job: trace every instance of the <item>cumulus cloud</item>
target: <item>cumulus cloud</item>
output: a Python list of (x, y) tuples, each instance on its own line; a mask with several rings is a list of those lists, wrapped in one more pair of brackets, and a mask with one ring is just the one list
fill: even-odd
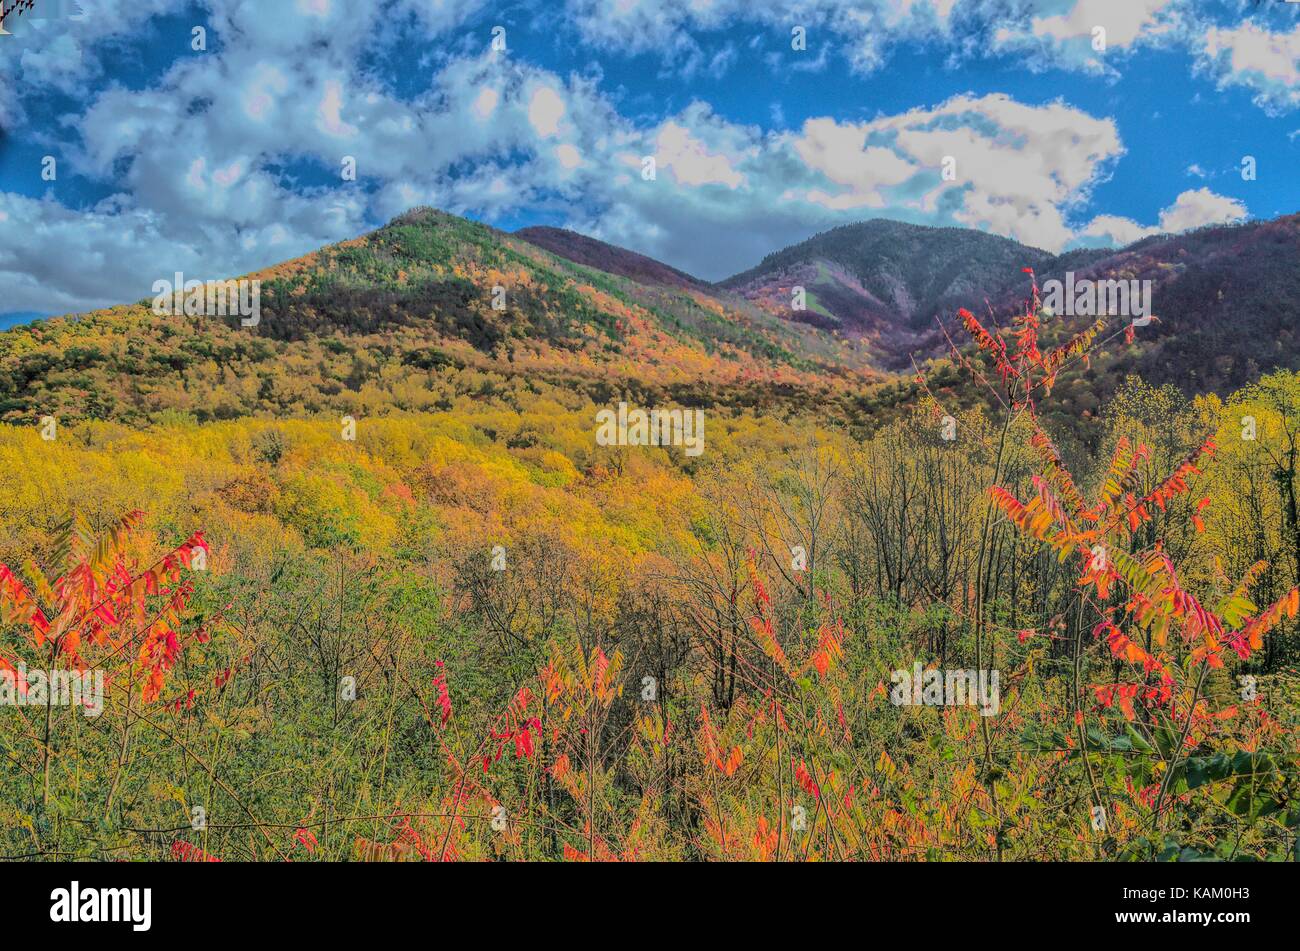
[(0, 280), (7, 309), (43, 312), (67, 312), (120, 303), (125, 299), (144, 297), (149, 288), (143, 284), (136, 294), (120, 291), (123, 274), (152, 275), (180, 269), (199, 277), (203, 268), (223, 263), (211, 260), (209, 247), (199, 248), (176, 241), (165, 234), (162, 218), (145, 210), (122, 208), (114, 201), (91, 210), (73, 212), (52, 201), (39, 201), (0, 192)]
[(565, 102), (555, 88), (543, 84), (536, 87), (531, 96), (528, 108), (528, 118), (533, 128), (540, 137), (545, 138), (556, 136), (559, 132), (560, 124), (566, 110)]
[[(57, 306), (87, 307), (104, 303), (110, 286), (124, 298), (142, 296), (159, 272), (202, 267), (202, 276), (241, 273), (348, 236), (419, 203), (488, 219), (550, 207), (571, 226), (714, 278), (742, 269), (778, 245), (870, 213), (932, 223), (981, 227), (1045, 248), (1059, 248), (1072, 237), (1064, 217), (1122, 150), (1114, 124), (1058, 102), (1032, 107), (1003, 96), (959, 96), (937, 106), (856, 123), (814, 117), (796, 131), (771, 131), (726, 120), (701, 101), (649, 125), (623, 117), (589, 79), (567, 77), (485, 50), (448, 59), (425, 92), (403, 102), (364, 79), (347, 49), (324, 49), (316, 56), (274, 55), (248, 44), (228, 44), (221, 53), (182, 62), (152, 90), (107, 89), (91, 102), (80, 122), (82, 145), (74, 160), (86, 171), (118, 183), (116, 206), (87, 216), (87, 232), (102, 243), (113, 213), (120, 214), (142, 249), (155, 240), (166, 253), (123, 255), (106, 286), (71, 280)], [(286, 33), (310, 42), (328, 27), (332, 6), (312, 6), (268, 39), (282, 55)], [(294, 188), (276, 168), (286, 160), (309, 164), (333, 183)], [(29, 220), (48, 215), (66, 235), (76, 217), (51, 203), (19, 204)], [(367, 189), (335, 180), (343, 158), (352, 158)], [(640, 172), (645, 155), (654, 156), (657, 175), (647, 181)], [(221, 30), (236, 30), (240, 9), (231, 9)], [(949, 157), (957, 175), (945, 181), (941, 169)]]
[[(749, 267), (765, 253), (829, 227), (876, 215), (923, 223), (981, 228), (1053, 251), (1081, 241), (1128, 241), (1147, 233), (1240, 218), (1245, 207), (1208, 191), (1185, 192), (1149, 227), (1115, 216), (1095, 217), (1081, 233), (1070, 226), (1125, 151), (1115, 123), (1059, 101), (1028, 105), (1005, 95), (958, 95), (934, 105), (857, 120), (815, 115), (791, 130), (730, 121), (699, 100), (661, 116), (623, 115), (594, 72), (564, 75), (489, 49), (490, 35), (482, 25), (441, 46), (424, 86), (396, 94), (372, 67), (373, 38), (407, 28), (422, 42), (462, 24), (479, 1), (298, 0), (270, 5), (254, 0), (228, 0), (210, 13), (208, 53), (180, 58), (142, 89), (101, 81), (103, 48), (86, 39), (116, 28), (95, 22), (80, 42), (89, 55), (71, 67), (39, 62), (34, 68), (49, 88), (79, 88), (85, 103), (59, 168), (109, 186), (114, 196), (83, 212), (46, 200), (3, 195), (6, 227), (0, 230), (0, 282), (13, 309), (81, 309), (143, 297), (155, 279), (179, 269), (198, 277), (237, 275), (354, 235), (419, 203), (491, 221), (538, 213), (712, 279)], [(989, 6), (982, 0), (808, 0), (791, 13), (787, 4), (717, 0), (713, 3), (574, 0), (576, 23), (593, 37), (617, 34), (627, 49), (646, 42), (670, 48), (683, 28), (716, 28), (748, 17), (787, 35), (792, 15), (810, 24), (810, 44), (873, 36), (845, 54), (864, 68), (880, 51), (880, 35), (940, 35)], [(1055, 43), (1068, 41), (1097, 11), (1096, 0), (1065, 0), (1004, 16)], [(1114, 19), (1112, 42), (1135, 44), (1173, 4), (1138, 0), (1136, 9)], [(0, 121), (24, 122), (19, 101), (0, 91)], [(176, 9), (165, 0), (151, 0), (122, 14)], [(358, 181), (344, 181), (339, 169), (354, 161)], [(644, 157), (654, 156), (657, 175), (642, 176)]]
[[(621, 156), (622, 175), (593, 175), (587, 195), (593, 205), (571, 214), (570, 226), (715, 279), (752, 265), (763, 253), (821, 230), (874, 215), (932, 224), (977, 227), (1056, 251), (1075, 237), (1066, 219), (1123, 150), (1115, 125), (1059, 102), (1030, 107), (1001, 94), (979, 97), (963, 95), (935, 106), (856, 123), (820, 117), (807, 120), (799, 130), (765, 132), (757, 127), (726, 123), (699, 104), (661, 122), (652, 139), (677, 144), (674, 156), (688, 155), (690, 174), (660, 175), (657, 181), (643, 182), (638, 174), (639, 153), (630, 150)], [(952, 159), (954, 176), (944, 178), (945, 159)]]
[[(707, 62), (715, 74), (737, 62), (729, 36), (756, 29), (748, 43), (768, 49), (764, 58), (772, 72), (824, 68), (833, 56), (844, 60), (855, 72), (870, 73), (885, 65), (896, 48), (909, 43), (937, 43), (950, 65), (982, 58), (1015, 57), (1020, 65), (1035, 71), (1071, 70), (1117, 78), (1132, 55), (1144, 49), (1180, 49), (1190, 54), (1224, 85), (1241, 85), (1254, 90), (1258, 104), (1273, 114), (1300, 106), (1300, 28), (1276, 32), (1250, 19), (1225, 25), (1220, 20), (1231, 13), (1189, 0), (799, 0), (566, 0), (567, 13), (579, 36), (594, 48), (632, 55), (651, 54), (682, 75), (691, 75)], [(807, 49), (801, 53), (790, 50), (790, 30), (796, 26), (806, 31)]]
[(1256, 104), (1271, 114), (1276, 115), (1300, 107), (1300, 24), (1289, 32), (1272, 32), (1250, 20), (1232, 28), (1209, 27), (1204, 34), (1202, 67), (1217, 77), (1220, 87), (1241, 86), (1252, 90)]
[[(1033, 69), (1074, 69), (1101, 72), (1114, 71), (1108, 60), (1143, 44), (1156, 44), (1183, 36), (1184, 11), (1191, 8), (1190, 0), (804, 0), (796, 3), (775, 0), (568, 0), (567, 9), (581, 36), (592, 45), (636, 54), (656, 51), (667, 61), (694, 60), (705, 54), (699, 34), (744, 26), (757, 26), (768, 34), (772, 47), (786, 49), (794, 26), (804, 27), (808, 44), (805, 59), (774, 52), (768, 58), (774, 69), (821, 67), (829, 53), (842, 57), (858, 72), (870, 72), (884, 65), (894, 47), (909, 42), (942, 40), (953, 59), (1014, 53)], [(1104, 40), (1104, 52), (1094, 46), (1099, 29)]]
[(154, 16), (178, 13), (186, 8), (185, 0), (98, 0), (94, 3), (83, 3), (82, 8), (93, 7), (93, 15), (35, 17), (24, 15), (14, 24), (13, 35), (4, 40), (6, 55), (16, 55), (24, 83), (74, 95), (84, 91), (87, 82), (100, 78), (106, 71), (102, 60), (88, 52), (93, 45), (111, 38), (131, 35)]
[[(936, 221), (982, 228), (1046, 249), (1059, 249), (1073, 236), (1065, 221), (1066, 212), (1088, 196), (1090, 187), (1123, 151), (1114, 122), (1096, 118), (1060, 102), (1030, 107), (1001, 94), (982, 97), (959, 96), (930, 109), (919, 109), (854, 125), (821, 120), (809, 121), (794, 148), (807, 164), (840, 188), (832, 205), (886, 208), (910, 218), (927, 216)], [(815, 201), (821, 192), (816, 190), (805, 197)]]
[(795, 56), (778, 59), (773, 63), (793, 68), (822, 67), (830, 51), (842, 57), (857, 71), (872, 71), (883, 62), (889, 45), (898, 41), (938, 36), (946, 30), (958, 0), (803, 0), (793, 3), (781, 0), (567, 0), (567, 10), (580, 35), (592, 45), (633, 53), (656, 52), (667, 61), (695, 63), (706, 61), (715, 69), (726, 66), (733, 59), (724, 39), (718, 41), (718, 50), (705, 50), (698, 34), (741, 25), (756, 25), (769, 34), (772, 45), (789, 50), (794, 27), (803, 27), (807, 47)]
[(1162, 210), (1155, 226), (1143, 226), (1128, 218), (1110, 215), (1097, 216), (1081, 231), (1076, 243), (1085, 246), (1123, 246), (1154, 234), (1182, 232), (1205, 226), (1240, 222), (1249, 215), (1243, 202), (1217, 194), (1204, 187), (1199, 189), (1185, 191), (1178, 196), (1174, 203)]
[(1029, 54), (1028, 64), (1034, 69), (1067, 68), (1114, 75), (1115, 69), (1110, 60), (1140, 45), (1158, 43), (1177, 34), (1183, 0), (1049, 0), (1045, 3), (1031, 5), (1029, 15), (1004, 21), (993, 30), (994, 49)]
[(1197, 190), (1184, 192), (1179, 195), (1174, 204), (1162, 211), (1160, 217), (1160, 231), (1175, 233), (1209, 225), (1236, 222), (1244, 219), (1247, 215), (1247, 209), (1241, 201), (1213, 193), (1205, 187)]
[(1076, 239), (1079, 246), (1098, 247), (1125, 246), (1151, 234), (1159, 233), (1159, 228), (1142, 226), (1130, 219), (1121, 216), (1109, 215), (1100, 215), (1093, 218)]
[[(508, 122), (483, 121), (484, 96), (495, 96), (510, 69), (494, 66), (486, 53), (453, 61), (410, 103), (389, 95), (362, 71), (365, 38), (387, 29), (380, 18), (394, 10), (377, 2), (343, 4), (333, 0), (303, 0), (279, 5), (231, 1), (211, 11), (208, 52), (182, 57), (147, 89), (128, 89), (110, 82), (98, 91), (83, 86), (87, 107), (75, 120), (76, 139), (63, 142), (61, 170), (110, 184), (117, 193), (96, 207), (74, 211), (56, 203), (6, 195), (6, 226), (0, 233), (0, 265), (7, 307), (38, 310), (83, 309), (143, 297), (159, 275), (179, 269), (203, 278), (242, 273), (362, 232), (393, 206), (400, 195), (449, 207), (478, 188), (488, 209), (493, 194), (503, 203), (511, 188), (502, 176), (482, 171), (450, 187), (444, 178), (450, 165), (467, 157), (501, 155), (533, 139), (520, 110)], [(33, 77), (62, 92), (95, 82), (103, 66), (90, 55), (59, 72), (42, 60), (35, 60)], [(88, 20), (70, 33), (88, 50), (89, 40), (105, 38), (110, 27)], [(432, 16), (418, 0), (409, 0), (421, 29), (452, 25), (445, 15)], [(572, 169), (582, 164), (572, 147), (548, 152), (547, 164)], [(383, 183), (372, 189), (341, 179), (343, 160), (354, 159), (363, 182)], [(22, 121), (10, 98), (0, 98), (5, 120)], [(303, 185), (283, 169), (292, 164), (316, 184)], [(474, 3), (440, 4), (439, 10), (470, 10)], [(142, 6), (155, 13), (169, 8), (158, 0)], [(123, 253), (107, 254), (115, 234)], [(49, 133), (49, 126), (31, 131), (34, 138)]]
[[(669, 172), (675, 182), (692, 187), (718, 183), (732, 190), (744, 184), (746, 178), (736, 168), (728, 151), (735, 152), (739, 130), (732, 129), (725, 123), (710, 123), (710, 116), (703, 107), (695, 106), (683, 117), (683, 122), (669, 120), (660, 127), (656, 136), (654, 156), (657, 164)], [(700, 129), (714, 139), (727, 138), (728, 142), (715, 149), (710, 147), (704, 136), (692, 133), (692, 127)], [(750, 146), (746, 142), (741, 148), (747, 152)]]
[[(837, 190), (832, 194), (820, 188), (809, 189), (804, 196), (806, 200), (837, 209), (860, 207), (882, 207), (885, 203), (881, 188), (903, 184), (919, 171), (920, 167), (890, 148), (867, 145), (868, 129), (862, 125), (842, 125), (831, 118), (817, 118), (806, 121), (802, 135), (793, 141), (794, 150), (809, 169), (820, 172)], [(794, 197), (788, 191), (785, 197)]]

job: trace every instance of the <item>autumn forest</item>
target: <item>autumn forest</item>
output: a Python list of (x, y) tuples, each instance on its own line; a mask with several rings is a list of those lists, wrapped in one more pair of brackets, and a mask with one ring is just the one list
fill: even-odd
[[(799, 274), (774, 266), (748, 294), (681, 279), (604, 250), (598, 262), (424, 208), (369, 235), (245, 277), (261, 281), (261, 319), (158, 312), (153, 301), (36, 322), (0, 334), (0, 693), (8, 690), (0, 735), (0, 852), (9, 857), (186, 861), (919, 861), (1289, 859), (1296, 853), (1300, 691), (1300, 373), (1283, 359), (1241, 354), (1207, 386), (1143, 371), (1144, 353), (1185, 351), (1197, 325), (1159, 306), (1149, 327), (1112, 315), (1068, 319), (1045, 308), (1040, 283), (1060, 262), (997, 259), (997, 291), (937, 302), (938, 318), (891, 352), (878, 332), (844, 335), (811, 282), (813, 320), (784, 312)], [(666, 438), (600, 438), (597, 418), (619, 406), (702, 412), (701, 453)], [(1230, 247), (1294, 239), (1295, 218), (1188, 239)], [(1087, 266), (1179, 280), (1154, 245)], [(60, 699), (59, 670), (101, 687), (72, 704)]]

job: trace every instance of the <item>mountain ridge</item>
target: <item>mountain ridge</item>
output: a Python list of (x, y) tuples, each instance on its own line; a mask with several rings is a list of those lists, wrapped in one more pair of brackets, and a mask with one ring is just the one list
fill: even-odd
[[(766, 257), (761, 265), (711, 286), (641, 255), (555, 229), (521, 236), (429, 208), (414, 208), (372, 232), (244, 275), (262, 281), (259, 325), (241, 328), (238, 318), (159, 316), (144, 302), (30, 324), (0, 333), (0, 419), (16, 421), (51, 411), (71, 418), (134, 419), (173, 409), (203, 418), (425, 404), (445, 373), (463, 376), (452, 389), (541, 380), (601, 400), (620, 392), (693, 405), (824, 405), (827, 413), (859, 424), (919, 396), (909, 376), (912, 362), (941, 367), (934, 385), (943, 390), (950, 342), (964, 339), (952, 324), (957, 307), (988, 310), (991, 327), (1004, 327), (1031, 291), (1026, 266), (1045, 282), (1071, 268), (1080, 279), (1151, 280), (1158, 321), (1136, 333), (1136, 341), (1063, 374), (1056, 389), (1063, 412), (1086, 421), (1130, 373), (1191, 392), (1229, 392), (1273, 368), (1300, 369), (1300, 215), (1148, 238), (1123, 249), (1082, 249), (1055, 256), (993, 235), (878, 220), (832, 230)], [(1062, 339), (1085, 322), (1062, 317), (1044, 324), (1045, 342)], [(546, 249), (539, 240), (614, 268), (608, 272)], [(794, 311), (790, 291), (803, 279), (810, 308)], [(951, 394), (967, 405), (979, 395)], [(1122, 319), (1106, 333), (1123, 333)]]
[(567, 229), (545, 226), (530, 226), (511, 232), (512, 236), (526, 241), (571, 261), (644, 283), (659, 283), (695, 289), (708, 289), (714, 286), (709, 283), (643, 254)]
[(601, 399), (621, 391), (692, 404), (835, 401), (884, 381), (861, 353), (819, 330), (782, 320), (735, 297), (720, 301), (703, 288), (643, 284), (569, 261), (494, 228), (429, 208), (415, 208), (373, 232), (243, 275), (260, 283), (257, 322), (242, 326), (239, 317), (153, 313), (151, 300), (55, 319), (0, 334), (0, 419), (14, 422), (49, 413), (64, 418), (139, 420), (171, 409), (206, 418), (427, 406), (431, 393), (449, 389), (445, 375), (459, 375), (452, 392), (545, 381)]
[[(1224, 392), (1254, 380), (1262, 368), (1300, 366), (1300, 358), (1290, 356), (1300, 341), (1300, 213), (1267, 219), (1151, 235), (1121, 248), (1077, 248), (1056, 254), (973, 229), (941, 228), (879, 218), (837, 227), (765, 255), (758, 264), (712, 285), (715, 289), (740, 296), (770, 314), (863, 343), (879, 369), (899, 373), (913, 362), (947, 352), (950, 338), (943, 330), (959, 307), (990, 310), (998, 321), (1007, 321), (1031, 293), (1026, 267), (1034, 271), (1040, 284), (1072, 272), (1078, 280), (1150, 280), (1158, 320), (1141, 335), (1148, 345), (1140, 356), (1124, 355), (1115, 364), (1125, 372), (1140, 372), (1154, 380)], [(804, 310), (794, 308), (795, 289), (803, 288)], [(1229, 331), (1244, 321), (1253, 329), (1243, 334)]]

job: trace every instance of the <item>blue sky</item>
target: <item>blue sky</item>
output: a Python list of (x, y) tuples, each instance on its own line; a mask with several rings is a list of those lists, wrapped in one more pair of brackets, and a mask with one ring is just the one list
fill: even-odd
[(878, 216), (987, 230), (1051, 250), (1129, 242), (1148, 234), (1300, 211), (1300, 4), (1279, 0), (795, 0), (583, 0), (501, 3), (458, 0), (241, 0), (212, 4), (158, 0), (82, 0), (83, 16), (47, 3), (47, 18), (10, 22), (0, 48), (0, 312), (58, 313), (141, 299), (161, 277), (214, 278), (244, 273), (374, 228), (414, 204), (429, 204), (509, 229), (540, 223), (566, 226), (644, 252), (704, 278), (717, 279), (754, 264), (763, 254), (839, 224)]

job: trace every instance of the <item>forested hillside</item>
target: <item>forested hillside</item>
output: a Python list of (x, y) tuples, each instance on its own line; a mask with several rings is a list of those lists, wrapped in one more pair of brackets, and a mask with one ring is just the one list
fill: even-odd
[[(1300, 349), (1293, 344), (1300, 301), (1300, 214), (1267, 221), (1204, 228), (1185, 234), (1152, 236), (1123, 249), (1082, 249), (1054, 255), (979, 231), (926, 227), (879, 219), (838, 228), (767, 256), (758, 266), (721, 283), (773, 314), (859, 339), (878, 367), (903, 371), (917, 360), (951, 351), (953, 314), (962, 305), (981, 313), (990, 306), (1001, 324), (1012, 318), (1025, 297), (1024, 267), (1033, 268), (1041, 284), (1072, 272), (1075, 280), (1151, 281), (1156, 323), (1144, 329), (1145, 347), (1117, 353), (1090, 366), (1085, 391), (1070, 395), (1072, 415), (1094, 411), (1132, 372), (1155, 384), (1173, 382), (1189, 396), (1204, 392), (1227, 394), (1274, 368), (1300, 369)], [(796, 312), (791, 306), (792, 289), (805, 287), (808, 309)], [(1061, 335), (1072, 334), (1090, 321), (1061, 318)], [(1112, 322), (1121, 333), (1123, 321)]]
[(569, 230), (549, 227), (535, 226), (518, 230), (512, 235), (567, 259), (609, 273), (631, 278), (643, 284), (661, 284), (708, 290), (709, 284), (646, 256), (617, 247)]
[[(1189, 395), (1211, 392), (1225, 395), (1258, 379), (1261, 374), (1277, 368), (1300, 369), (1297, 316), (1300, 311), (1300, 214), (1272, 220), (1209, 228), (1179, 235), (1153, 236), (1115, 253), (1099, 257), (1092, 251), (1083, 259), (1067, 254), (1039, 269), (1039, 280), (1062, 279), (1066, 270), (1075, 271), (1075, 280), (1151, 280), (1156, 322), (1142, 330), (1145, 346), (1123, 352), (1123, 358), (1098, 364), (1098, 396), (1104, 398), (1125, 375), (1135, 372), (1152, 384), (1172, 383)], [(1024, 293), (1009, 287), (997, 301), (1003, 314), (1013, 313)]]
[[(1090, 440), (1059, 430), (1104, 350), (1145, 346), (1091, 330), (1068, 337), (1032, 302), (998, 332), (965, 310), (951, 316), (960, 356), (880, 389), (893, 409), (871, 420), (850, 360), (817, 351), (829, 338), (727, 311), (729, 342), (709, 342), (709, 299), (599, 276), (454, 220), (422, 211), (360, 241), (264, 272), (264, 320), (254, 329), (127, 308), (0, 334), (7, 402), (0, 444), (0, 663), (8, 671), (56, 667), (104, 671), (107, 696), (100, 716), (34, 702), (13, 709), (23, 726), (1, 733), (0, 834), (4, 853), (181, 860), (834, 860), (1284, 859), (1295, 854), (1300, 552), (1296, 496), (1300, 376), (1281, 370), (1224, 397), (1132, 380), (1090, 409)], [(600, 444), (596, 414), (628, 398), (704, 409), (704, 448)], [(899, 700), (897, 674), (912, 671), (997, 671), (997, 692), (984, 704)], [(498, 283), (518, 296), (513, 310), (492, 311), (486, 289)]]
[[(935, 350), (934, 319), (1004, 290), (1022, 267), (1037, 267), (1053, 259), (1051, 254), (1005, 238), (975, 230), (925, 227), (881, 218), (837, 228), (766, 256), (758, 265), (721, 283), (775, 313), (783, 313), (797, 321), (839, 330), (849, 337), (865, 335), (876, 343), (878, 359), (887, 364), (905, 363), (908, 353)], [(806, 312), (790, 313), (791, 287), (802, 286), (811, 294)]]
[(811, 328), (795, 326), (732, 298), (722, 302), (699, 289), (648, 285), (574, 264), (485, 226), (427, 209), (406, 214), (377, 232), (249, 276), (261, 282), (261, 318), (255, 326), (241, 326), (239, 319), (154, 313), (151, 302), (43, 321), (0, 335), (0, 419), (16, 423), (51, 414), (65, 421), (85, 418), (140, 422), (174, 410), (204, 421), (254, 414), (373, 413), (446, 407), (455, 394), (491, 391), (512, 377), (564, 384), (601, 399), (618, 390), (653, 399), (748, 405), (838, 403), (847, 406), (884, 377), (867, 369), (861, 352)]

